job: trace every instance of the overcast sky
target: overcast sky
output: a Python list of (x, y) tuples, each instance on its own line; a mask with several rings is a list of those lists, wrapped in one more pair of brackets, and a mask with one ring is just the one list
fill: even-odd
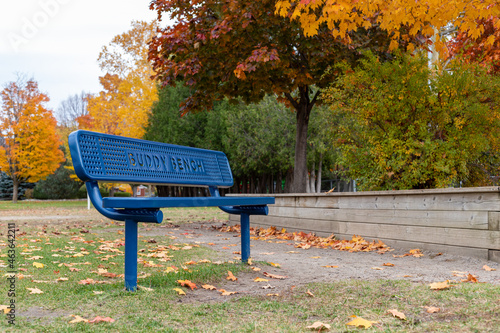
[(51, 101), (46, 105), (55, 111), (61, 102), (71, 95), (78, 94), (82, 91), (97, 93), (100, 89), (98, 78), (102, 73), (97, 64), (97, 58), (102, 47), (110, 42), (113, 37), (129, 30), (133, 20), (151, 21), (156, 17), (155, 13), (149, 10), (149, 0), (0, 0), (0, 91), (8, 82), (16, 80), (16, 72), (27, 74), (38, 82), (40, 91), (47, 93)]

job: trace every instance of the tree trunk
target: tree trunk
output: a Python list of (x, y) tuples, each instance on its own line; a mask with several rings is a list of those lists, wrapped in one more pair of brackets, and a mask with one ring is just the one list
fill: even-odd
[(316, 166), (314, 162), (311, 170), (308, 184), (308, 188), (309, 192), (307, 193), (316, 193), (316, 186), (315, 188), (316, 180)]
[(285, 184), (284, 193), (290, 193), (292, 192), (293, 176), (293, 168), (289, 168), (286, 174), (285, 180)]
[(297, 121), (295, 154), (294, 171), (294, 179), (292, 189), (293, 192), (298, 193), (303, 193), (307, 192), (307, 135), (309, 119), (309, 114), (308, 110), (307, 105), (300, 105), (300, 107), (297, 111)]
[(321, 193), (321, 189), (322, 171), (322, 165), (323, 155), (321, 152), (320, 157), (318, 169), (317, 178), (316, 187), (316, 191), (317, 193)]
[(312, 108), (316, 101), (319, 94), (319, 89), (314, 95), (312, 100), (309, 95), (311, 91), (309, 86), (299, 87), (299, 98), (297, 102), (289, 93), (285, 94), (286, 98), (291, 102), (296, 111), (296, 136), (295, 155), (293, 181), (292, 191), (295, 193), (305, 193), (307, 188), (307, 183), (308, 179), (307, 174), (308, 173), (307, 166), (307, 135), (309, 122), (309, 118)]
[(20, 183), (17, 177), (13, 177), (13, 196), (12, 201), (13, 203), (17, 203), (18, 199), (19, 187), (19, 183)]

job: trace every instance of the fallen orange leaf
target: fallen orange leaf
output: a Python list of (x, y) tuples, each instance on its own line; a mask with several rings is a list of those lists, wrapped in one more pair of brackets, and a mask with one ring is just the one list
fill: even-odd
[(442, 290), (447, 289), (451, 287), (452, 286), (448, 284), (448, 280), (443, 282), (438, 282), (432, 283), (429, 285), (431, 290)]
[(253, 280), (255, 282), (268, 282), (269, 280), (258, 277)]
[(269, 293), (265, 295), (268, 296), (274, 296), (278, 297), (280, 295), (276, 293), (272, 294), (274, 293)]
[(267, 277), (269, 277), (275, 279), (285, 279), (288, 277), (286, 276), (277, 275), (265, 272), (263, 272), (263, 275)]
[(426, 310), (426, 312), (431, 313), (436, 313), (440, 311), (440, 308), (431, 306), (430, 307), (428, 306), (424, 306), (424, 307)]
[(197, 289), (197, 288), (196, 284), (195, 284), (189, 280), (178, 280), (176, 282), (178, 283), (182, 286), (186, 286), (190, 288), (192, 290)]
[(468, 282), (477, 283), (479, 282), (476, 276), (473, 275), (469, 273), (468, 272), (467, 279), (464, 279), (460, 281), (463, 282)]
[(311, 325), (306, 327), (312, 330), (318, 330), (316, 331), (321, 332), (323, 329), (328, 330), (332, 327), (328, 324), (327, 324), (320, 322), (316, 322)]
[(175, 291), (180, 295), (186, 295), (186, 293), (180, 288), (173, 288), (174, 292)]
[(396, 266), (395, 265), (391, 263), (384, 263), (383, 266), (392, 267)]
[(250, 268), (254, 271), (259, 271), (262, 269), (257, 267), (256, 267), (252, 267)]
[(487, 271), (495, 271), (496, 269), (490, 267), (486, 265), (485, 264), (482, 268)]
[(42, 294), (43, 292), (43, 291), (37, 288), (25, 288), (30, 291), (30, 294)]
[(269, 262), (268, 263), (272, 266), (277, 267), (281, 267), (281, 265), (277, 263)]
[(230, 270), (229, 272), (228, 270), (228, 277), (227, 275), (226, 279), (232, 281), (236, 281), (237, 279)]
[(312, 297), (315, 297), (313, 293), (309, 290), (307, 290), (306, 294)]
[(372, 321), (366, 320), (360, 317), (354, 315), (350, 317), (356, 318), (350, 322), (345, 325), (347, 325), (365, 328), (368, 328), (372, 326), (372, 324), (379, 323), (376, 321)]
[(413, 249), (408, 252), (415, 257), (422, 257), (423, 255), (423, 254), (420, 249)]
[(225, 289), (221, 289), (217, 291), (221, 292), (221, 295), (224, 296), (229, 296), (235, 294), (237, 294), (237, 292), (231, 292), (225, 290)]
[(88, 322), (89, 320), (77, 315), (69, 315), (75, 318), (74, 319), (68, 322), (71, 323)]
[(95, 323), (104, 322), (108, 322), (113, 323), (115, 320), (109, 317), (104, 317), (98, 316), (88, 322), (91, 323)]
[(217, 290), (217, 288), (215, 286), (206, 284), (201, 286), (203, 287), (201, 288), (208, 290)]
[(330, 268), (337, 268), (340, 266), (332, 265), (326, 265), (321, 267)]
[(399, 319), (406, 320), (406, 318), (405, 314), (395, 309), (392, 309), (387, 311), (392, 314), (395, 317)]

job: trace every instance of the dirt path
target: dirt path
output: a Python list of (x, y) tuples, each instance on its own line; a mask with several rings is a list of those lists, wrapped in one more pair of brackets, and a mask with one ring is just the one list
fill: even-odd
[[(428, 252), (424, 252), (422, 257), (407, 256), (403, 257), (394, 257), (394, 255), (401, 255), (405, 253), (397, 250), (383, 254), (379, 254), (372, 252), (361, 252), (353, 253), (329, 249), (311, 248), (307, 249), (295, 248), (293, 242), (284, 243), (277, 240), (264, 241), (260, 240), (251, 240), (251, 256), (254, 262), (262, 261), (280, 264), (280, 268), (260, 264), (261, 271), (238, 276), (238, 282), (228, 282), (222, 287), (230, 291), (253, 294), (281, 293), (291, 290), (292, 286), (298, 286), (313, 282), (330, 282), (348, 279), (371, 280), (379, 279), (396, 280), (406, 280), (417, 283), (424, 283), (441, 282), (447, 280), (459, 281), (466, 278), (469, 273), (477, 277), (479, 282), (486, 282), (494, 284), (500, 284), (500, 264), (474, 258)], [(144, 225), (140, 229), (139, 234), (146, 238), (153, 238), (160, 235), (178, 236), (178, 242), (204, 245), (218, 251), (222, 257), (230, 260), (239, 256), (232, 253), (240, 250), (240, 239), (237, 233), (220, 232), (214, 227), (221, 227), (222, 223), (207, 222), (186, 224), (176, 227), (166, 224), (159, 228), (149, 228)], [(270, 281), (257, 284), (252, 280), (257, 277), (265, 278), (264, 272), (288, 277), (282, 280), (266, 278)], [(485, 271), (484, 264), (496, 271)], [(206, 292), (206, 298), (213, 298), (213, 293)], [(263, 289), (263, 287), (270, 285), (275, 289)], [(388, 263), (395, 266), (383, 266)], [(196, 297), (203, 297), (199, 292)]]

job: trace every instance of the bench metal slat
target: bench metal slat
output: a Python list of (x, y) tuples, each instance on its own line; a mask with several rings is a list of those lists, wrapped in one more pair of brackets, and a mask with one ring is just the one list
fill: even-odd
[(272, 197), (149, 197), (147, 198), (103, 198), (102, 200), (104, 208), (128, 208), (132, 209), (143, 208), (178, 207), (193, 207), (216, 206), (252, 206), (274, 204), (276, 199)]

